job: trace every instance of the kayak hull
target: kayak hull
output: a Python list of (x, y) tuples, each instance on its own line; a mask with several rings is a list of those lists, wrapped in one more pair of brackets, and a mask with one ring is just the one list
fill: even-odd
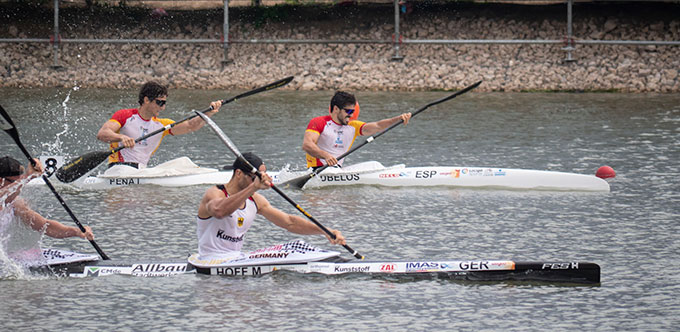
[[(304, 189), (354, 185), (368, 185), (392, 187), (430, 187), (435, 186), (465, 188), (519, 190), (579, 191), (610, 192), (609, 182), (595, 176), (563, 172), (520, 169), (481, 167), (436, 166), (426, 167), (407, 167), (402, 164), (386, 167), (376, 161), (356, 164), (342, 168), (328, 168), (307, 182)], [(104, 189), (145, 185), (153, 185), (171, 187), (220, 184), (228, 183), (232, 175), (232, 171), (219, 171), (215, 169), (195, 174), (174, 174), (165, 176), (137, 176), (132, 172), (124, 176), (113, 177), (102, 175), (86, 177), (70, 184), (83, 189)], [(268, 172), (276, 185), (286, 186), (286, 181), (311, 173), (307, 171), (290, 171), (284, 170)], [(37, 185), (44, 184), (41, 178), (30, 181), (28, 185)], [(58, 180), (54, 179), (54, 184), (60, 184)]]

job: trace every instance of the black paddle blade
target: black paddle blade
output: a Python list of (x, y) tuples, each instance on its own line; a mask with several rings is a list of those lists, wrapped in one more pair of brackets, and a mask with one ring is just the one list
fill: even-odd
[(290, 187), (294, 187), (300, 189), (302, 189), (307, 182), (317, 174), (315, 173), (309, 173), (311, 174), (306, 174), (287, 181), (286, 182), (281, 184), (282, 187), (286, 188)]
[(107, 159), (112, 152), (108, 150), (106, 151), (102, 151), (90, 152), (71, 160), (56, 171), (55, 175), (59, 181), (66, 183), (72, 182), (83, 176), (95, 168)]
[(32, 165), (35, 165), (35, 160), (32, 159), (29, 152), (26, 150), (25, 146), (21, 143), (18, 132), (11, 118), (1, 105), (0, 108), (0, 128), (10, 135), (17, 145), (22, 151), (26, 156)]
[(5, 131), (12, 131), (16, 132), (16, 129), (14, 124), (12, 120), (2, 106), (0, 104), (0, 114), (3, 116), (0, 116), (0, 128), (4, 130)]

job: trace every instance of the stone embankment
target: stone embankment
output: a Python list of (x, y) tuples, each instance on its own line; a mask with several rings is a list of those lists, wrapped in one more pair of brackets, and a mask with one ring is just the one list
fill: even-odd
[[(136, 88), (148, 80), (156, 80), (174, 88), (223, 89), (246, 89), (291, 75), (297, 78), (286, 88), (305, 90), (453, 90), (484, 79), (479, 91), (573, 91), (680, 92), (680, 46), (576, 45), (569, 63), (563, 44), (446, 45), (436, 44), (402, 44), (399, 51), (403, 61), (391, 61), (395, 52), (392, 44), (258, 44), (234, 43), (229, 46), (228, 57), (231, 63), (222, 66), (223, 50), (221, 44), (107, 44), (63, 43), (59, 45), (58, 69), (52, 68), (54, 61), (52, 45), (45, 43), (0, 43), (0, 87), (59, 87)], [(404, 38), (412, 40), (457, 39), (519, 39), (562, 40), (566, 34), (566, 6), (449, 5), (445, 6), (413, 6), (402, 16), (401, 29)], [(259, 10), (230, 10), (230, 39), (235, 40), (270, 39), (391, 40), (394, 32), (392, 7), (337, 7), (276, 7)], [(81, 10), (70, 9), (61, 11), (61, 39), (221, 39), (222, 11), (172, 12), (166, 17), (152, 17), (148, 11), (131, 13), (119, 9)], [(680, 6), (671, 4), (645, 7), (589, 6), (574, 6), (573, 34), (577, 39), (680, 41), (680, 18), (667, 12)], [(32, 14), (4, 8), (0, 38), (48, 38), (52, 29), (51, 9), (44, 9)]]

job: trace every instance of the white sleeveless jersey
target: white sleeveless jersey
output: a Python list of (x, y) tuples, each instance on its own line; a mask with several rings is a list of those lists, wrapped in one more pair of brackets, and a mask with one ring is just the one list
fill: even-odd
[[(253, 223), (257, 213), (257, 206), (251, 196), (246, 202), (245, 208), (234, 211), (231, 215), (221, 218), (211, 217), (206, 219), (196, 218), (197, 224), (198, 252), (201, 257), (212, 256), (218, 256), (241, 251), (245, 234)], [(218, 186), (225, 194), (228, 198), (226, 191)]]
[(42, 254), (40, 248), (40, 242), (44, 231), (34, 231), (27, 225), (20, 221), (16, 215), (15, 210), (14, 202), (4, 205), (2, 210), (0, 210), (0, 250), (11, 259), (20, 261), (24, 264), (39, 262), (43, 260)]

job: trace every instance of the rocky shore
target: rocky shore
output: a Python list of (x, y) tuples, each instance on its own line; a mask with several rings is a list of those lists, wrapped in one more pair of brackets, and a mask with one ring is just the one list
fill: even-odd
[[(562, 44), (465, 45), (401, 44), (402, 61), (392, 61), (394, 50), (391, 44), (230, 44), (228, 56), (231, 63), (222, 66), (223, 52), (221, 44), (91, 44), (61, 43), (59, 50), (59, 69), (53, 69), (53, 45), (45, 43), (0, 43), (0, 87), (62, 87), (135, 88), (148, 80), (156, 80), (174, 88), (221, 89), (247, 89), (291, 75), (297, 77), (286, 89), (313, 90), (454, 90), (484, 79), (479, 91), (601, 91), (670, 93), (680, 91), (680, 46), (645, 46), (577, 45), (572, 53), (573, 62), (564, 61), (567, 56)], [(401, 18), (401, 31), (404, 39), (563, 39), (566, 34), (566, 5), (544, 6), (497, 5), (424, 5), (415, 3)], [(341, 6), (244, 8), (230, 9), (230, 40), (284, 39), (391, 40), (394, 32), (392, 6)], [(66, 9), (60, 11), (61, 39), (221, 39), (222, 11), (168, 11), (168, 16), (152, 16), (149, 10), (110, 8)], [(680, 17), (674, 16), (680, 8), (679, 4), (597, 5), (574, 5), (573, 35), (578, 39), (680, 41)], [(53, 27), (53, 11), (48, 8), (6, 8), (0, 8), (3, 22), (0, 26), (0, 38), (49, 38)]]

